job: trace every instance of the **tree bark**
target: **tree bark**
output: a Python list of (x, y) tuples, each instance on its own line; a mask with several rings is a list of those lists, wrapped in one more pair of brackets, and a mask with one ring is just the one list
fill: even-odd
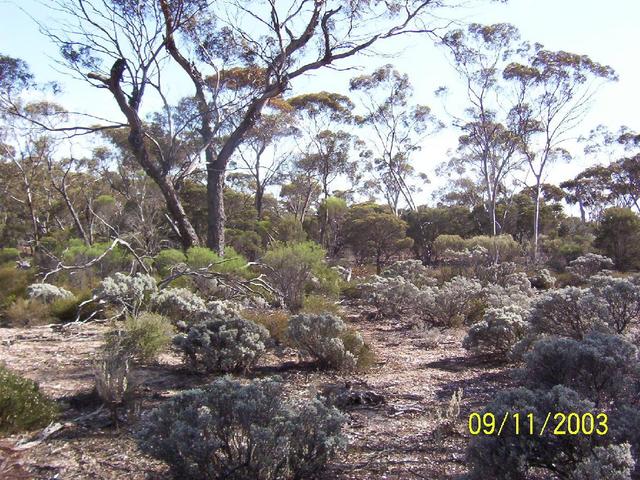
[(207, 166), (207, 201), (208, 205), (207, 214), (208, 225), (207, 234), (207, 246), (217, 252), (222, 256), (224, 253), (225, 240), (224, 227), (226, 220), (224, 205), (224, 184), (225, 168), (220, 166), (218, 161)]

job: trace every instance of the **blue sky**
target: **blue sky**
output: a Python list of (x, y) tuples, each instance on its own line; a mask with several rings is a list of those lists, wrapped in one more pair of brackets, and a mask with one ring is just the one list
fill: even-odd
[[(461, 20), (480, 23), (509, 22), (520, 28), (523, 39), (539, 42), (554, 50), (561, 49), (591, 56), (594, 60), (611, 65), (621, 77), (618, 83), (603, 87), (577, 135), (599, 124), (605, 124), (615, 129), (621, 125), (626, 125), (636, 130), (640, 129), (639, 113), (640, 109), (640, 64), (638, 60), (640, 45), (640, 2), (632, 0), (512, 0), (508, 4), (468, 1), (466, 7), (455, 10), (455, 16)], [(460, 85), (443, 52), (424, 39), (418, 41), (413, 37), (386, 46), (380, 50), (392, 58), (360, 57), (351, 64), (366, 71), (385, 63), (394, 63), (398, 69), (409, 74), (413, 82), (417, 101), (430, 105), (447, 120), (433, 94), (437, 87), (447, 84), (454, 93)], [(0, 17), (2, 21), (0, 32), (0, 52), (26, 60), (40, 81), (61, 80), (49, 56), (55, 56), (56, 52), (38, 30), (36, 25), (17, 5), (43, 21), (43, 7), (34, 0), (24, 0), (17, 2), (0, 1)], [(119, 118), (108, 92), (96, 90), (72, 79), (62, 80), (65, 92), (59, 101), (69, 109), (75, 109), (113, 118)], [(416, 168), (433, 176), (433, 168), (447, 157), (447, 150), (456, 146), (456, 131), (449, 131), (426, 141), (422, 151), (415, 158)], [(348, 79), (354, 75), (353, 71), (340, 74), (325, 71), (297, 81), (293, 86), (295, 92), (322, 90), (345, 91)], [(576, 174), (586, 163), (576, 154), (576, 160), (570, 164), (556, 166), (550, 179), (558, 181)], [(188, 82), (176, 79), (175, 94), (188, 94)], [(438, 186), (437, 178), (432, 185), (426, 189), (425, 196)]]

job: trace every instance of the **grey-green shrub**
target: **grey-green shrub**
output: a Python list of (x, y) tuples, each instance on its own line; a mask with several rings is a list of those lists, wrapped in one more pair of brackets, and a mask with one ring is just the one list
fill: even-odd
[[(504, 416), (508, 413), (510, 417), (500, 434), (472, 436), (468, 446), (466, 458), (471, 480), (502, 479), (526, 479), (533, 469), (543, 469), (545, 474), (542, 478), (569, 478), (582, 462), (591, 457), (594, 447), (598, 446), (598, 442), (606, 442), (608, 438), (595, 435), (553, 435), (554, 428), (547, 428), (543, 435), (539, 435), (543, 422), (549, 412), (574, 412), (580, 414), (588, 413), (599, 414), (593, 403), (580, 397), (578, 393), (566, 387), (559, 385), (547, 391), (518, 388), (501, 392), (479, 414), (492, 413), (496, 419), (496, 433)], [(513, 414), (519, 413), (523, 419), (529, 414), (533, 414), (536, 434), (530, 435), (522, 431), (516, 433)]]
[(189, 366), (195, 370), (203, 369), (207, 372), (246, 372), (257, 362), (265, 350), (265, 343), (269, 337), (268, 331), (262, 326), (238, 316), (232, 316), (224, 318), (212, 316), (208, 319), (190, 327), (186, 334), (180, 334), (174, 337), (173, 343), (176, 348), (183, 353)]
[(583, 308), (593, 312), (616, 333), (621, 334), (625, 333), (631, 325), (640, 323), (640, 282), (633, 278), (617, 278), (605, 275), (595, 275), (589, 279), (589, 293), (583, 304)]
[(534, 344), (532, 350), (524, 356), (525, 363), (518, 376), (531, 388), (550, 388), (556, 385), (564, 385), (571, 388), (587, 398), (597, 403), (609, 400), (621, 400), (626, 389), (634, 383), (634, 379), (638, 373), (638, 353), (636, 347), (620, 336), (597, 332), (593, 332), (580, 341), (568, 338), (557, 338), (541, 339)]
[(587, 253), (570, 262), (566, 270), (580, 280), (585, 281), (590, 277), (604, 270), (613, 269), (614, 267), (614, 262), (608, 257), (592, 253)]
[(154, 295), (151, 299), (151, 308), (155, 311), (171, 319), (173, 323), (184, 322), (188, 324), (193, 324), (200, 320), (207, 311), (207, 306), (204, 300), (194, 293), (184, 288), (167, 288)]
[(395, 262), (389, 266), (382, 272), (382, 276), (388, 278), (401, 277), (419, 288), (427, 286), (434, 286), (437, 284), (437, 280), (429, 269), (423, 265), (420, 260), (410, 259)]
[(463, 341), (463, 347), (476, 353), (492, 355), (505, 360), (515, 344), (524, 337), (527, 332), (528, 325), (525, 319), (527, 311), (518, 306), (508, 306), (499, 308), (490, 308), (486, 310), (482, 320), (472, 325)]
[[(287, 333), (291, 344), (299, 349), (302, 354), (312, 357), (323, 367), (341, 369), (354, 369), (358, 364), (359, 357), (366, 347), (363, 339), (359, 334), (351, 335), (345, 323), (338, 317), (327, 313), (318, 315), (312, 314), (304, 314), (293, 316), (289, 321)], [(348, 338), (348, 342), (344, 341)]]
[(544, 293), (534, 304), (529, 319), (534, 333), (564, 336), (579, 339), (602, 323), (593, 309), (585, 308), (586, 299), (589, 294), (588, 289), (575, 287), (567, 287), (560, 289), (552, 290)]
[(631, 446), (627, 443), (617, 445), (609, 445), (605, 447), (600, 446), (593, 449), (593, 454), (581, 461), (571, 475), (571, 480), (630, 480), (635, 466), (635, 462), (631, 452)]
[(174, 478), (197, 480), (281, 480), (314, 478), (325, 468), (326, 462), (347, 444), (341, 432), (345, 417), (333, 407), (328, 407), (318, 400), (312, 400), (300, 406), (284, 402), (281, 382), (277, 379), (264, 379), (245, 384), (223, 377), (204, 389), (181, 392), (150, 413), (143, 421), (138, 436), (142, 451), (168, 463)]
[(376, 307), (379, 314), (385, 317), (394, 317), (403, 315), (416, 313), (418, 306), (417, 302), (420, 291), (415, 285), (401, 276), (391, 277), (384, 277), (376, 276), (370, 281), (359, 286), (362, 293), (362, 299), (367, 303)]
[(27, 286), (27, 294), (30, 299), (39, 301), (46, 304), (50, 304), (57, 300), (70, 299), (74, 297), (73, 293), (63, 288), (51, 284), (43, 283), (37, 283)]
[(112, 276), (105, 278), (101, 283), (97, 290), (96, 295), (101, 299), (116, 307), (134, 315), (147, 306), (150, 301), (152, 296), (157, 292), (157, 285), (155, 279), (149, 275), (140, 273), (131, 276), (118, 272)]
[(424, 321), (431, 326), (446, 327), (458, 327), (465, 323), (472, 313), (481, 297), (482, 293), (482, 285), (476, 280), (458, 276), (438, 287), (427, 288), (420, 291), (417, 300), (419, 314)]

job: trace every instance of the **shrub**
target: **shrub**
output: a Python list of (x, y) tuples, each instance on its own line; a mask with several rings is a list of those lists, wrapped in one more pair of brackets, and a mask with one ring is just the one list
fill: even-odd
[(587, 457), (580, 462), (572, 473), (571, 480), (629, 480), (632, 478), (631, 474), (635, 466), (635, 462), (631, 453), (631, 446), (627, 443), (619, 445), (611, 445), (604, 447), (598, 447), (594, 448), (593, 454)]
[(209, 267), (210, 270), (222, 273), (232, 274), (243, 276), (247, 274), (247, 261), (243, 256), (239, 254), (231, 247), (226, 247), (224, 257), (220, 257), (216, 252), (205, 247), (192, 247), (187, 250), (186, 259), (187, 265), (193, 269), (200, 269)]
[(493, 355), (505, 359), (515, 344), (524, 337), (527, 331), (526, 311), (516, 305), (511, 307), (493, 308), (488, 309), (485, 313), (482, 321), (472, 325), (468, 333), (463, 342), (464, 348), (479, 353)]
[(588, 253), (570, 262), (566, 270), (580, 280), (585, 281), (590, 277), (603, 270), (614, 268), (614, 263), (610, 258), (600, 255), (592, 253)]
[(431, 326), (448, 327), (455, 327), (463, 325), (473, 312), (482, 293), (482, 286), (478, 281), (462, 277), (456, 277), (437, 288), (428, 288), (421, 291), (417, 299), (419, 311), (423, 319)]
[(223, 318), (213, 317), (202, 323), (190, 327), (187, 333), (177, 335), (173, 340), (174, 345), (183, 353), (190, 367), (194, 369), (202, 368), (207, 372), (246, 372), (257, 362), (265, 350), (264, 342), (268, 339), (269, 333), (265, 328), (253, 322), (237, 316)]
[(128, 316), (121, 328), (107, 334), (107, 349), (121, 348), (129, 355), (143, 361), (153, 361), (171, 342), (174, 331), (170, 320), (162, 315), (147, 312), (134, 316)]
[(132, 392), (132, 384), (130, 374), (130, 363), (131, 357), (126, 347), (115, 342), (105, 346), (102, 350), (101, 354), (94, 364), (94, 375), (96, 392), (104, 404), (110, 409), (113, 421), (117, 425), (118, 421), (117, 412), (119, 408), (123, 406)]
[(93, 298), (92, 292), (88, 290), (78, 294), (77, 296), (55, 300), (50, 306), (51, 313), (60, 323), (67, 323), (79, 320), (86, 320), (90, 318), (94, 318), (100, 310), (100, 306), (98, 302), (89, 302), (83, 305), (80, 311), (80, 305)]
[(45, 283), (36, 283), (28, 286), (27, 289), (28, 298), (40, 301), (47, 304), (53, 303), (55, 300), (68, 299), (73, 298), (73, 293), (63, 288), (53, 285)]
[(41, 392), (37, 384), (31, 380), (22, 377), (8, 370), (5, 366), (0, 364), (0, 434), (9, 435), (23, 431), (32, 430), (46, 426), (57, 417), (58, 409), (55, 403), (45, 397)]
[(39, 301), (35, 300), (27, 300), (20, 298), (8, 307), (5, 313), (6, 320), (8, 325), (14, 327), (21, 327), (43, 325), (51, 323), (52, 319), (50, 306)]
[(151, 300), (151, 308), (155, 311), (169, 318), (175, 324), (182, 321), (188, 324), (192, 324), (200, 320), (207, 310), (207, 306), (205, 302), (202, 298), (188, 290), (183, 288), (167, 288), (154, 295)]
[(154, 265), (159, 274), (163, 276), (168, 276), (171, 272), (172, 267), (177, 265), (186, 263), (187, 259), (186, 255), (181, 250), (173, 249), (166, 249), (159, 252), (154, 259)]
[(535, 343), (532, 350), (524, 356), (525, 364), (519, 374), (525, 384), (533, 388), (550, 388), (556, 385), (565, 385), (597, 403), (607, 399), (615, 399), (621, 396), (638, 371), (637, 350), (634, 346), (619, 336), (593, 332), (581, 341), (565, 338), (542, 339)]
[[(535, 468), (545, 470), (548, 475), (541, 478), (555, 476), (562, 478), (571, 478), (571, 474), (582, 462), (590, 457), (596, 442), (602, 440), (598, 435), (553, 435), (553, 428), (547, 428), (543, 435), (530, 435), (515, 431), (515, 422), (506, 421), (500, 435), (477, 435), (472, 437), (467, 449), (467, 464), (470, 470), (470, 480), (484, 480), (488, 478), (505, 479), (521, 479), (530, 478), (528, 474)], [(589, 412), (597, 415), (592, 402), (582, 399), (575, 391), (559, 385), (547, 392), (530, 390), (521, 388), (500, 392), (495, 399), (484, 408), (480, 415), (491, 412), (495, 417), (497, 422), (508, 414), (512, 421), (514, 414), (519, 413), (523, 419), (529, 414), (533, 414), (535, 428), (538, 433), (548, 412), (574, 412), (580, 415)]]
[(245, 385), (228, 378), (215, 380), (208, 388), (180, 393), (154, 411), (144, 420), (138, 436), (143, 451), (168, 463), (175, 478), (188, 478), (194, 480), (274, 480), (315, 478), (332, 456), (347, 444), (340, 431), (346, 418), (335, 408), (328, 408), (318, 400), (311, 400), (303, 406), (294, 406), (283, 401), (282, 384), (276, 379), (257, 380)]
[(437, 281), (433, 276), (430, 270), (422, 264), (421, 260), (405, 260), (395, 262), (385, 269), (382, 273), (385, 278), (401, 277), (419, 288), (436, 285)]
[(634, 269), (640, 267), (640, 217), (630, 209), (624, 208), (610, 208), (604, 211), (601, 221), (596, 233), (595, 246), (613, 260), (617, 269), (624, 271)]
[(352, 369), (357, 367), (359, 358), (368, 348), (359, 334), (348, 331), (345, 323), (340, 318), (330, 314), (310, 315), (301, 314), (292, 317), (289, 322), (288, 329), (288, 335), (293, 346), (297, 347), (303, 355), (311, 356), (323, 367), (341, 369)]
[(540, 290), (547, 290), (552, 288), (555, 286), (556, 280), (555, 278), (548, 269), (538, 269), (529, 279), (530, 283), (533, 288)]
[(589, 292), (587, 289), (575, 287), (566, 287), (547, 292), (534, 303), (529, 319), (534, 333), (564, 336), (580, 339), (600, 323), (593, 311), (584, 307), (586, 298)]
[(20, 259), (20, 254), (19, 250), (15, 248), (6, 247), (4, 248), (0, 248), (0, 265), (11, 262), (14, 262)]
[(19, 270), (15, 268), (15, 266), (0, 267), (0, 308), (6, 308), (17, 299), (25, 295), (27, 286), (31, 283), (32, 272), (25, 270)]
[(339, 305), (335, 302), (321, 295), (308, 295), (304, 297), (304, 305), (300, 312), (300, 313), (311, 314), (315, 314), (328, 313), (339, 316), (341, 312)]
[(399, 316), (408, 313), (414, 313), (418, 308), (417, 302), (420, 291), (415, 285), (402, 277), (396, 277), (388, 278), (376, 276), (369, 282), (361, 285), (362, 297), (366, 302), (375, 306), (380, 314), (386, 317), (390, 317)]
[(282, 294), (286, 305), (293, 311), (299, 310), (303, 305), (304, 286), (311, 280), (312, 273), (323, 265), (325, 252), (319, 245), (313, 242), (304, 242), (290, 245), (280, 244), (275, 245), (263, 256), (263, 262), (269, 268), (267, 275), (273, 284)]
[(627, 278), (618, 278), (602, 275), (597, 275), (590, 278), (589, 294), (585, 300), (583, 307), (593, 312), (614, 331), (619, 334), (625, 333), (630, 325), (635, 324), (640, 320), (640, 282)]
[(217, 253), (210, 249), (205, 247), (192, 247), (187, 250), (186, 257), (186, 261), (188, 266), (194, 269), (206, 268), (215, 264), (221, 261), (221, 259)]
[(150, 275), (139, 273), (134, 276), (126, 275), (117, 271), (112, 277), (108, 277), (103, 280), (100, 285), (97, 292), (97, 296), (115, 306), (123, 309), (130, 314), (136, 315), (150, 300), (157, 291), (156, 281)]
[(289, 318), (289, 314), (284, 310), (246, 309), (241, 312), (242, 317), (255, 323), (261, 325), (267, 329), (271, 338), (279, 344), (287, 344), (287, 330)]

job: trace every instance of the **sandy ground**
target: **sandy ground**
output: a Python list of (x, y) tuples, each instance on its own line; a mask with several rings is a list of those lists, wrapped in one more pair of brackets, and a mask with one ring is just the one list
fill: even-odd
[[(466, 472), (464, 454), (468, 436), (466, 430), (468, 414), (482, 407), (496, 391), (509, 385), (511, 381), (505, 368), (480, 362), (469, 357), (461, 345), (463, 333), (457, 331), (443, 332), (435, 346), (426, 346), (423, 334), (409, 329), (395, 321), (359, 320), (352, 323), (373, 347), (378, 361), (367, 373), (344, 374), (317, 371), (312, 365), (298, 362), (296, 353), (287, 349), (267, 355), (252, 374), (257, 377), (276, 373), (285, 380), (289, 394), (303, 399), (320, 392), (349, 389), (353, 392), (372, 392), (385, 398), (382, 403), (344, 407), (349, 419), (345, 432), (349, 439), (349, 450), (332, 462), (324, 476), (329, 479), (458, 479)], [(61, 422), (64, 427), (41, 443), (23, 451), (17, 457), (33, 479), (164, 479), (168, 477), (165, 465), (140, 453), (131, 433), (135, 428), (135, 413), (131, 413), (131, 422), (117, 429), (110, 425), (106, 414), (83, 419), (82, 416), (95, 411), (100, 405), (90, 394), (93, 384), (92, 358), (107, 327), (100, 325), (75, 327), (64, 333), (47, 327), (25, 329), (0, 329), (0, 359), (12, 369), (38, 382), (46, 394), (63, 402), (65, 409)], [(153, 407), (179, 390), (205, 384), (211, 380), (211, 376), (189, 374), (182, 369), (179, 356), (168, 354), (161, 357), (157, 364), (135, 369), (138, 408), (143, 411)], [(459, 418), (451, 422), (443, 422), (437, 413), (445, 410), (452, 395), (459, 390), (463, 391)], [(8, 443), (35, 436), (35, 433), (9, 438)]]

